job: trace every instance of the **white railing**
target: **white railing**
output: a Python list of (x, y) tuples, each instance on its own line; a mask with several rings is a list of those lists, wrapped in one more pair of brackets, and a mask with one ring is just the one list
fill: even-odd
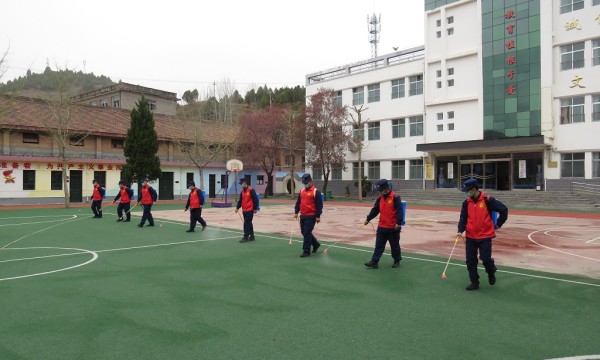
[(571, 193), (582, 193), (590, 195), (594, 196), (592, 197), (600, 196), (600, 185), (594, 184), (585, 183), (577, 182), (571, 182), (570, 190), (571, 188)]

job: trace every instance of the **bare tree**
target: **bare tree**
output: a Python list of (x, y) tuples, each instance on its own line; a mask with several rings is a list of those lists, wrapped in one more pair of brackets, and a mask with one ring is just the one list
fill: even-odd
[(286, 162), (287, 164), (289, 160), (291, 184), (291, 199), (295, 198), (295, 180), (296, 153), (304, 153), (305, 143), (305, 122), (306, 116), (304, 107), (298, 111), (294, 111), (291, 106), (287, 106), (283, 110), (282, 118), (283, 124), (282, 148), (284, 149), (288, 159)]
[(57, 156), (62, 165), (62, 175), (65, 207), (70, 208), (70, 197), (68, 183), (68, 163), (69, 159), (68, 148), (71, 143), (75, 143), (83, 141), (90, 133), (91, 129), (83, 127), (82, 120), (83, 120), (81, 108), (72, 101), (70, 90), (72, 72), (67, 69), (60, 69), (57, 65), (57, 69), (53, 74), (58, 91), (58, 96), (54, 99), (46, 101), (47, 105), (46, 109), (47, 113), (39, 115), (46, 132), (51, 138), (55, 146)]
[[(200, 178), (200, 188), (204, 188), (203, 177), (205, 167), (210, 163), (225, 155), (234, 148), (234, 137), (230, 135), (231, 129), (221, 126), (221, 133), (215, 133), (215, 128), (219, 127), (213, 122), (202, 122), (198, 108), (190, 107), (188, 111), (178, 116), (177, 123), (177, 129), (174, 128), (172, 134), (179, 134), (173, 137), (174, 145), (179, 148), (198, 169)], [(212, 131), (206, 131), (209, 127)], [(185, 132), (180, 134), (181, 129)]]
[(283, 109), (279, 107), (273, 107), (263, 111), (247, 112), (240, 120), (240, 126), (241, 130), (238, 142), (241, 159), (251, 164), (260, 166), (267, 176), (267, 185), (265, 193), (265, 198), (269, 195), (273, 195), (273, 172), (282, 149), (283, 125)]
[(0, 57), (0, 80), (2, 79), (5, 74), (7, 70), (6, 63), (9, 50), (8, 48)]
[(349, 122), (352, 126), (353, 130), (357, 130), (357, 136), (353, 136), (352, 141), (357, 153), (358, 161), (358, 197), (360, 202), (363, 197), (363, 191), (362, 182), (363, 178), (362, 161), (362, 153), (364, 146), (364, 125), (369, 119), (363, 121), (362, 116), (362, 112), (367, 110), (369, 108), (362, 108), (365, 106), (361, 104), (359, 108), (354, 104), (351, 108), (356, 114), (356, 118), (351, 112), (349, 115), (351, 119)]
[(349, 136), (344, 129), (344, 123), (347, 117), (347, 108), (336, 103), (334, 99), (334, 91), (331, 89), (321, 89), (310, 97), (310, 102), (306, 109), (306, 164), (311, 167), (321, 169), (324, 177), (323, 193), (326, 193), (329, 177), (331, 170), (336, 168), (345, 169), (345, 151), (348, 145)]

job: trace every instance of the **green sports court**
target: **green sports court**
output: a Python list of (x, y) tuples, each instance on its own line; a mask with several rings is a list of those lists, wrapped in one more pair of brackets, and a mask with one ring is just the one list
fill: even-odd
[[(370, 246), (349, 241), (300, 260), (300, 234), (276, 230), (276, 224), (256, 226), (257, 242), (240, 244), (241, 220), (220, 209), (206, 208), (202, 213), (209, 225), (204, 232), (186, 233), (186, 221), (165, 220), (156, 214), (177, 214), (185, 219), (181, 204), (155, 205), (156, 227), (136, 228), (139, 213), (136, 207), (131, 223), (115, 223), (115, 207), (104, 207), (104, 219), (92, 219), (88, 207), (0, 209), (0, 292), (1, 318), (0, 359), (449, 359), (547, 359), (567, 357), (600, 358), (600, 277), (569, 275), (502, 265), (503, 252), (498, 253), (498, 284), (489, 287), (481, 268), (482, 288), (474, 293), (463, 290), (468, 281), (462, 253), (452, 260), (443, 281), (440, 276), (448, 258), (403, 248), (403, 260), (399, 269), (392, 269), (390, 256), (383, 258), (377, 271), (363, 268), (372, 251), (373, 234), (361, 235)], [(327, 228), (327, 203), (323, 219), (314, 232), (326, 247), (349, 232), (348, 228), (330, 233), (318, 231)], [(415, 242), (409, 229), (423, 224), (407, 222), (400, 244)], [(279, 212), (277, 205), (264, 202), (263, 213)], [(591, 261), (591, 273), (600, 273), (598, 263)]]

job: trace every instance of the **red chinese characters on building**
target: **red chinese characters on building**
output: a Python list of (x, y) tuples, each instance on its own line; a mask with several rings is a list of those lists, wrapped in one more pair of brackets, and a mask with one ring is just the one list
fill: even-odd
[(513, 79), (515, 75), (515, 71), (512, 69), (508, 71), (507, 74), (507, 78), (511, 80)]
[(510, 84), (507, 88), (506, 91), (506, 95), (515, 95), (516, 93), (516, 88), (514, 84)]
[(515, 26), (514, 24), (511, 24), (506, 27), (507, 32), (509, 35), (513, 35), (514, 34), (514, 30)]
[(512, 56), (507, 57), (505, 61), (507, 65), (512, 65), (516, 64), (516, 57), (514, 55), (510, 55)]
[(94, 165), (92, 164), (88, 164), (88, 170), (95, 170), (94, 167)]
[(27, 162), (23, 164), (23, 167), (26, 169), (30, 169), (31, 167), (31, 163)]
[(101, 164), (97, 166), (98, 170), (103, 170), (104, 169), (104, 165)]
[(505, 13), (504, 17), (505, 17), (506, 20), (511, 19), (516, 17), (516, 14), (514, 10), (512, 9), (508, 9)]
[(47, 165), (46, 169), (54, 169), (54, 165), (51, 163), (47, 163)]
[(505, 45), (506, 49), (511, 50), (509, 49), (514, 49), (515, 47), (515, 41), (513, 40), (510, 40), (506, 41)]
[(115, 170), (120, 171), (121, 169), (121, 165), (116, 165)]
[(80, 164), (78, 166), (78, 170), (84, 170), (85, 166), (86, 165)]
[(12, 168), (14, 169), (18, 169), (19, 167), (19, 163), (15, 162), (12, 163)]
[(113, 165), (109, 164), (108, 166), (107, 164), (107, 170), (113, 170)]
[(0, 167), (3, 168), (7, 168), (8, 165), (7, 162), (0, 162)]

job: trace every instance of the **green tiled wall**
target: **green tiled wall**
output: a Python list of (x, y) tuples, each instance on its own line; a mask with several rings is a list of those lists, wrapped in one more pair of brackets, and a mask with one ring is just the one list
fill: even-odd
[[(482, 0), (482, 33), (484, 120), (484, 139), (541, 135), (540, 92), (540, 0)], [(512, 85), (516, 88), (514, 95), (507, 95), (507, 88)], [(516, 63), (512, 65), (507, 64), (506, 59), (511, 56), (515, 56)], [(505, 14), (510, 10), (514, 11), (515, 18), (505, 19)], [(507, 49), (506, 45), (509, 40), (514, 40), (515, 48)], [(513, 34), (509, 34), (506, 28), (510, 24), (514, 25)], [(514, 77), (510, 80), (507, 75), (510, 70), (514, 70)], [(426, 0), (426, 8), (428, 3), (439, 2)]]
[(459, 0), (425, 0), (425, 9), (426, 11), (435, 9), (457, 1)]

